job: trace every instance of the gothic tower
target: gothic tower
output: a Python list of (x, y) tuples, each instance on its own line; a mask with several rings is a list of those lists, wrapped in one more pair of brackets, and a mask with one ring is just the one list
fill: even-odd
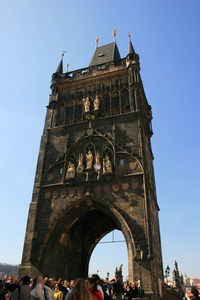
[[(101, 238), (109, 232), (115, 229), (121, 230), (125, 237), (128, 253), (129, 280), (138, 280), (140, 272), (146, 295), (153, 299), (161, 299), (161, 284), (163, 277), (161, 247), (158, 214), (159, 208), (157, 203), (153, 165), (153, 157), (150, 140), (152, 134), (151, 119), (152, 121), (151, 107), (147, 102), (140, 74), (139, 56), (135, 52), (130, 40), (127, 57), (121, 58), (116, 42), (96, 48), (95, 52), (88, 67), (73, 71), (64, 73), (62, 60), (52, 77), (51, 88), (52, 92), (49, 99), (43, 135), (41, 141), (32, 200), (30, 206), (22, 262), (20, 269), (21, 274), (29, 274), (33, 276), (39, 272), (46, 276), (69, 279), (87, 276), (89, 261), (93, 250)], [(141, 272), (137, 269), (141, 266)]]

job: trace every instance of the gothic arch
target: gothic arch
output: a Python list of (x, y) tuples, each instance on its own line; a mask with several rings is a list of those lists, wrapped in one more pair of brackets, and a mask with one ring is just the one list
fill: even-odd
[[(109, 232), (115, 229), (121, 230), (124, 235), (126, 242), (128, 254), (129, 268), (129, 275), (131, 279), (133, 276), (133, 269), (135, 248), (135, 244), (133, 236), (133, 231), (129, 223), (129, 220), (125, 219), (117, 208), (103, 200), (90, 195), (86, 195), (78, 201), (62, 212), (64, 213), (60, 216), (44, 241), (38, 263), (41, 271), (45, 270), (46, 275), (55, 277), (59, 275), (69, 279), (82, 276), (87, 276), (90, 257), (94, 249), (101, 238)], [(70, 256), (70, 262), (68, 259)]]

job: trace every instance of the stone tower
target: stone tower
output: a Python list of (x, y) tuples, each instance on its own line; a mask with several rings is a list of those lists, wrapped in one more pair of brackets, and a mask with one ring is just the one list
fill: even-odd
[[(88, 67), (70, 72), (63, 73), (63, 60), (52, 77), (51, 88), (52, 92), (50, 96), (39, 154), (32, 200), (30, 206), (22, 262), (20, 269), (21, 275), (26, 274), (33, 276), (39, 272), (46, 276), (69, 279), (87, 276), (89, 261), (93, 250), (101, 238), (114, 229), (121, 230), (125, 237), (128, 253), (129, 280), (138, 280), (139, 272), (142, 277), (145, 293), (153, 299), (159, 299), (161, 292), (161, 284), (163, 277), (161, 247), (158, 214), (159, 207), (157, 203), (153, 165), (153, 157), (150, 140), (152, 134), (151, 119), (152, 121), (151, 107), (147, 101), (140, 75), (139, 57), (130, 41), (126, 58), (121, 58), (116, 42), (96, 48), (95, 52)], [(137, 249), (143, 254), (142, 259), (138, 264)], [(137, 271), (140, 264), (141, 272)]]

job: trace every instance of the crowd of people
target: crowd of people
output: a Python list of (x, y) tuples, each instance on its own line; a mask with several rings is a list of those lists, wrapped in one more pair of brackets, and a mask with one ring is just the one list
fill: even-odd
[(29, 276), (26, 276), (19, 280), (18, 280), (13, 276), (6, 275), (4, 279), (0, 280), (0, 300), (70, 300), (122, 300), (120, 299), (132, 300), (133, 298), (137, 298), (139, 294), (139, 290), (136, 283), (127, 281), (123, 283), (120, 277), (110, 280), (108, 278), (104, 279), (100, 279), (99, 274), (94, 274), (87, 279), (81, 278), (69, 281), (61, 279), (57, 280), (51, 278), (43, 277), (39, 275), (32, 280)]

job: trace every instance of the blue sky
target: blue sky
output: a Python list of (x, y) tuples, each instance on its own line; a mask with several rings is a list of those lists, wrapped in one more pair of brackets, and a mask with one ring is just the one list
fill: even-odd
[[(64, 62), (70, 64), (70, 71), (87, 66), (95, 48), (95, 37), (100, 36), (100, 45), (113, 42), (112, 30), (117, 29), (117, 43), (122, 57), (127, 55), (128, 32), (132, 32), (132, 39), (136, 52), (140, 55), (141, 73), (147, 98), (153, 109), (153, 128), (152, 147), (155, 158), (154, 163), (158, 201), (160, 208), (160, 220), (164, 267), (168, 264), (173, 268), (173, 261), (177, 259), (181, 271), (189, 276), (200, 277), (199, 262), (200, 241), (198, 237), (200, 208), (199, 201), (199, 157), (200, 149), (199, 132), (200, 48), (200, 0), (135, 0), (111, 1), (81, 0), (76, 1), (52, 0), (9, 0), (1, 3), (0, 18), (1, 45), (0, 49), (1, 115), (0, 121), (1, 131), (0, 165), (1, 171), (1, 235), (0, 262), (20, 263), (29, 204), (31, 200), (36, 164), (49, 94), (51, 75), (56, 70), (62, 51), (66, 51)], [(111, 253), (113, 259), (116, 252), (116, 260), (120, 265), (124, 251), (120, 245), (117, 251), (109, 249), (94, 252), (100, 262)], [(116, 263), (109, 265), (112, 260), (108, 258), (108, 264), (102, 272), (116, 267)]]

